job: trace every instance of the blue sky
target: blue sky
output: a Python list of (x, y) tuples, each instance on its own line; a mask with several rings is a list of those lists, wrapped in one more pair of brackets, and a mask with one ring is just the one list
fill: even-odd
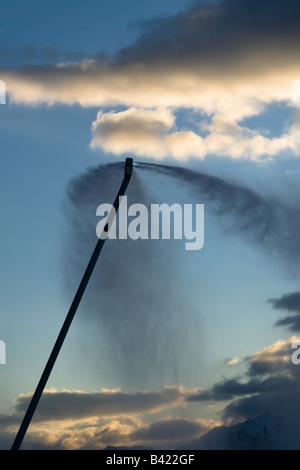
[[(298, 390), (297, 366), (291, 367), (289, 353), (291, 338), (298, 335), (297, 322), (300, 306), (291, 305), (292, 294), (299, 291), (299, 151), (299, 107), (292, 103), (292, 82), (300, 78), (297, 63), (297, 3), (291, 0), (282, 15), (279, 4), (252, 2), (210, 2), (114, 0), (110, 1), (67, 2), (3, 1), (0, 7), (0, 79), (6, 81), (7, 103), (0, 106), (1, 252), (1, 320), (0, 339), (6, 342), (6, 365), (0, 365), (1, 387), (1, 448), (9, 448), (28, 401), (27, 395), (33, 392), (68, 309), (95, 238), (96, 216), (85, 225), (85, 217), (102, 202), (111, 202), (118, 175), (110, 182), (105, 165), (96, 170), (100, 189), (87, 188), (85, 206), (73, 206), (66, 215), (67, 189), (88, 177), (88, 168), (120, 161), (130, 154), (138, 161), (183, 167), (191, 171), (186, 178), (169, 176), (136, 168), (129, 198), (145, 197), (147, 201), (205, 203), (205, 245), (199, 252), (185, 252), (180, 242), (133, 241), (128, 245), (106, 246), (103, 260), (106, 276), (104, 287), (97, 287), (102, 280), (101, 260), (89, 293), (78, 313), (47, 385), (48, 392), (26, 439), (27, 449), (53, 444), (58, 448), (101, 448), (110, 445), (148, 445), (173, 448), (186, 441), (180, 430), (188, 426), (187, 439), (193, 440), (217, 424), (247, 419), (263, 412), (273, 413), (282, 393), (273, 389), (268, 406), (259, 386), (270, 376), (277, 380), (289, 374)], [(277, 376), (271, 366), (264, 375), (255, 375), (257, 390), (243, 395), (237, 385), (250, 382), (253, 366), (265, 360), (269, 366), (279, 364)], [(105, 325), (98, 319), (99, 303), (105, 306), (111, 317)], [(231, 392), (221, 401), (215, 391), (226, 387), (231, 377)], [(261, 407), (247, 408), (252, 395), (261, 398)], [(285, 314), (293, 327), (273, 326)], [(121, 302), (127, 303), (128, 324), (120, 315)], [(80, 408), (82, 400), (83, 413), (72, 416), (71, 403)], [(166, 430), (165, 438), (156, 437), (152, 427)], [(63, 412), (66, 395), (70, 404), (68, 420)], [(212, 193), (204, 192), (204, 183), (215, 185)], [(211, 391), (209, 403), (200, 393)], [(103, 405), (107, 399), (118, 413)], [(94, 434), (87, 438), (85, 432), (93, 426)], [(78, 225), (69, 226), (70, 213)], [(290, 397), (286, 412), (296, 403)], [(134, 308), (147, 320), (133, 315)], [(167, 435), (173, 425), (175, 438)], [(282, 299), (279, 309), (274, 299)], [(269, 27), (262, 28), (261, 17)], [(279, 40), (274, 32), (280, 26)], [(132, 341), (141, 346), (129, 348)], [(53, 402), (57, 409), (51, 418)]]

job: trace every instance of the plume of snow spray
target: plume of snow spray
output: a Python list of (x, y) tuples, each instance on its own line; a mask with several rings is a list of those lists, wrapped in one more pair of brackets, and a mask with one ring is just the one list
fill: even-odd
[(273, 256), (286, 262), (287, 265), (297, 267), (299, 262), (300, 236), (300, 210), (298, 206), (279, 200), (273, 197), (264, 197), (244, 186), (227, 182), (221, 178), (185, 168), (163, 165), (144, 163), (139, 163), (140, 168), (149, 171), (162, 173), (186, 185), (193, 193), (193, 198), (206, 204), (206, 209), (217, 216), (219, 222), (224, 229), (243, 237), (248, 241), (257, 244)]
[[(102, 369), (106, 367), (116, 379), (118, 384), (128, 389), (133, 388), (158, 387), (187, 380), (189, 374), (188, 365), (201, 340), (201, 303), (195, 304), (195, 297), (189, 290), (189, 281), (184, 274), (184, 250), (178, 250), (173, 243), (160, 243), (150, 240), (128, 240), (108, 240), (96, 267), (82, 303), (82, 323), (86, 330), (95, 360), (95, 365)], [(299, 253), (300, 239), (299, 220), (299, 209), (274, 200), (268, 200), (247, 188), (227, 182), (220, 178), (187, 169), (164, 165), (150, 164), (138, 164), (134, 172), (128, 192), (128, 204), (141, 203), (147, 205), (153, 202), (149, 195), (153, 180), (150, 171), (154, 177), (157, 172), (165, 178), (164, 194), (169, 180), (179, 187), (185, 186), (192, 203), (205, 203), (205, 211), (214, 214), (222, 230), (229, 231), (249, 242), (257, 244), (269, 254), (283, 260), (289, 265), (296, 264), (295, 254)], [(66, 251), (65, 275), (69, 292), (73, 294), (96, 242), (96, 209), (99, 204), (113, 201), (122, 176), (123, 163), (113, 163), (93, 168), (70, 182), (65, 203), (65, 211), (69, 226)], [(157, 201), (162, 204), (161, 194), (156, 193)]]
[[(183, 357), (185, 353), (192, 354), (193, 349), (190, 332), (194, 327), (196, 316), (191, 303), (187, 302), (187, 294), (179, 274), (172, 246), (146, 240), (128, 240), (107, 240), (101, 255), (101, 259), (96, 267), (82, 303), (84, 322), (95, 334), (89, 337), (96, 360), (102, 364), (109, 364), (110, 371), (127, 390), (133, 387), (162, 386), (182, 380), (182, 374), (188, 373)], [(65, 278), (69, 293), (74, 291), (96, 242), (96, 207), (101, 203), (113, 201), (121, 176), (123, 165), (117, 163), (97, 166), (70, 182), (64, 207), (69, 226), (65, 260)], [(135, 170), (127, 192), (128, 204), (141, 203), (148, 205), (149, 201), (147, 190), (142, 185)], [(190, 309), (187, 313), (187, 303)]]

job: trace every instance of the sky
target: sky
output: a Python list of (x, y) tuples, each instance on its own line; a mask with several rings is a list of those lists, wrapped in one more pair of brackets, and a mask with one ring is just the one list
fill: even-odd
[(140, 446), (172, 450), (192, 442), (216, 426), (233, 424), (268, 413), (274, 415), (289, 413), (299, 408), (299, 365), (292, 363), (293, 342), (300, 338), (299, 237), (300, 128), (299, 3), (295, 0), (238, 1), (230, 0), (197, 1), (175, 0), (47, 1), (3, 0), (0, 6), (0, 80), (5, 83), (6, 99), (0, 108), (1, 250), (0, 340), (5, 344), (5, 357), (0, 366), (0, 449), (10, 448), (97, 240), (96, 231), (96, 207), (102, 203), (112, 203), (122, 180), (123, 162), (130, 155), (136, 164), (127, 192), (129, 203), (204, 204), (204, 246), (200, 251), (185, 251), (183, 240), (107, 240), (105, 246), (23, 442), (23, 449), (102, 449), (109, 446)]

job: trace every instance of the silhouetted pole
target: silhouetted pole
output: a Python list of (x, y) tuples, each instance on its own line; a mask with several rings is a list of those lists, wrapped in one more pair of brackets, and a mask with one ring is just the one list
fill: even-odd
[[(11, 450), (18, 450), (20, 447), (39, 401), (47, 382), (63, 343), (73, 319), (90, 278), (105, 241), (105, 238), (99, 238), (93, 253), (74, 298), (68, 313), (56, 341), (44, 370), (27, 410), (13, 444)], [(124, 178), (114, 203), (113, 205), (116, 213), (117, 213), (119, 206), (119, 198), (124, 195), (130, 180), (132, 174), (133, 160), (132, 158), (126, 158)], [(108, 228), (108, 223), (104, 229)]]

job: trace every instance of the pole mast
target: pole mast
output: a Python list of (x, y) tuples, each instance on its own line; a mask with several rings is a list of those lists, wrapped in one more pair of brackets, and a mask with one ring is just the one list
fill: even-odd
[[(39, 382), (33, 395), (27, 410), (14, 441), (11, 450), (19, 450), (25, 435), (42, 394), (59, 353), (71, 324), (81, 300), (103, 247), (106, 238), (99, 238), (82, 279), (69, 310), (61, 329), (53, 348), (45, 367)], [(124, 195), (130, 180), (132, 174), (133, 164), (133, 158), (126, 158), (124, 176), (122, 183), (113, 205), (116, 214), (119, 207), (119, 198)], [(108, 223), (104, 229), (108, 228)]]

